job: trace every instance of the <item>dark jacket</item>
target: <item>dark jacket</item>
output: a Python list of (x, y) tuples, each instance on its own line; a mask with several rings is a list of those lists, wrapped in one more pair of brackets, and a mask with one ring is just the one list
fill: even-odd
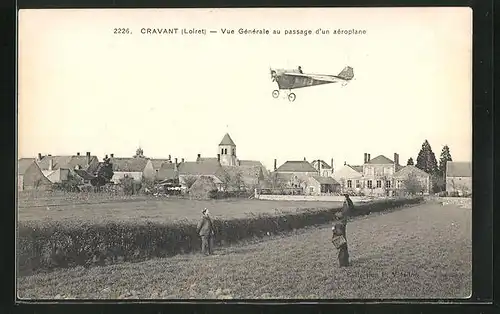
[(202, 220), (198, 223), (197, 228), (197, 233), (201, 236), (208, 236), (213, 234), (214, 232), (213, 225), (211, 220), (209, 217), (203, 216)]
[(346, 234), (346, 225), (343, 221), (339, 220), (334, 223), (334, 227), (333, 234), (334, 236), (338, 236), (343, 235), (345, 238)]
[(343, 215), (343, 219), (346, 224), (347, 221), (347, 217), (351, 216), (353, 212), (354, 208), (354, 205), (351, 199), (345, 199), (343, 203), (342, 213)]

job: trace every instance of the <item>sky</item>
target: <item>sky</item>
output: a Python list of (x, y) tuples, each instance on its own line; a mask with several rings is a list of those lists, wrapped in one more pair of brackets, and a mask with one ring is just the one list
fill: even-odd
[[(397, 152), (403, 165), (410, 156), (415, 160), (423, 142), (427, 139), (438, 159), (443, 145), (448, 145), (454, 161), (472, 161), (472, 11), (468, 8), (368, 8), (288, 9), (225, 9), (23, 10), (19, 11), (18, 57), (18, 157), (33, 157), (37, 154), (67, 155), (90, 152), (102, 159), (106, 153), (129, 158), (140, 145), (146, 156), (153, 158), (177, 157), (193, 161), (197, 155), (215, 157), (224, 134), (228, 132), (236, 144), (238, 159), (259, 160), (270, 169), (275, 158), (279, 164), (289, 160), (333, 159), (336, 168), (344, 163), (363, 164), (363, 153), (370, 153), (372, 158), (382, 154), (392, 159)], [(338, 74), (347, 64), (354, 69), (354, 79), (346, 86), (330, 84), (294, 90), (297, 99), (291, 103), (285, 98), (274, 99), (271, 92), (278, 87), (270, 79), (270, 68), (296, 68), (300, 65), (305, 73)], [(206, 35), (162, 35), (140, 34), (143, 28), (207, 29)], [(238, 34), (239, 28), (281, 30), (279, 35)], [(367, 30), (364, 35), (332, 34), (339, 29)], [(312, 30), (312, 35), (284, 35), (285, 29)], [(128, 28), (131, 34), (114, 34), (114, 28)], [(330, 35), (315, 35), (318, 28), (331, 30)], [(235, 29), (235, 35), (222, 34), (220, 28)], [(218, 30), (216, 35), (207, 31)]]

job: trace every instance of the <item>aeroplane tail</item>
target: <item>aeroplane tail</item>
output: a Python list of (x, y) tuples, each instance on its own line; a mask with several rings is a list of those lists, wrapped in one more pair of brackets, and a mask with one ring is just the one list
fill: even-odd
[(338, 75), (338, 77), (347, 81), (351, 80), (354, 77), (353, 68), (349, 66), (346, 66)]

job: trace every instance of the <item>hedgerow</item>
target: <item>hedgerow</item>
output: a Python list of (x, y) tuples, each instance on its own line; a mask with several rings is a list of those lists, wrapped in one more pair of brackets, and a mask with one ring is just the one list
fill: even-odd
[[(86, 222), (74, 222), (70, 223), (57, 221), (47, 222), (20, 222), (18, 230), (18, 249), (17, 256), (20, 275), (26, 275), (36, 271), (77, 266), (105, 265), (121, 261), (139, 261), (155, 257), (162, 257), (191, 252), (199, 250), (200, 246), (200, 240), (196, 233), (196, 224), (189, 221), (165, 224), (146, 222), (133, 223), (127, 222), (117, 222), (102, 224), (93, 224)], [(223, 245), (254, 237), (261, 237), (269, 233), (275, 234), (313, 225), (323, 224), (334, 219), (334, 215), (341, 208), (333, 208), (325, 210), (316, 210), (310, 209), (300, 213), (284, 214), (276, 216), (263, 214), (241, 219), (219, 220), (214, 220), (214, 226), (216, 230), (216, 244)], [(410, 198), (378, 201), (357, 205), (352, 216), (364, 215), (410, 204), (420, 203), (424, 198)]]

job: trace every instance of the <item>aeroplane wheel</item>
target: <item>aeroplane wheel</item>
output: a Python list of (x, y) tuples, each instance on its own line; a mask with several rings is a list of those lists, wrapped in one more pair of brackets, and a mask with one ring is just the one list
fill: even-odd
[(279, 94), (279, 91), (278, 90), (274, 90), (272, 93), (273, 98), (278, 98)]
[(297, 96), (293, 93), (290, 93), (288, 96), (289, 101), (291, 102), (295, 101), (296, 97)]

